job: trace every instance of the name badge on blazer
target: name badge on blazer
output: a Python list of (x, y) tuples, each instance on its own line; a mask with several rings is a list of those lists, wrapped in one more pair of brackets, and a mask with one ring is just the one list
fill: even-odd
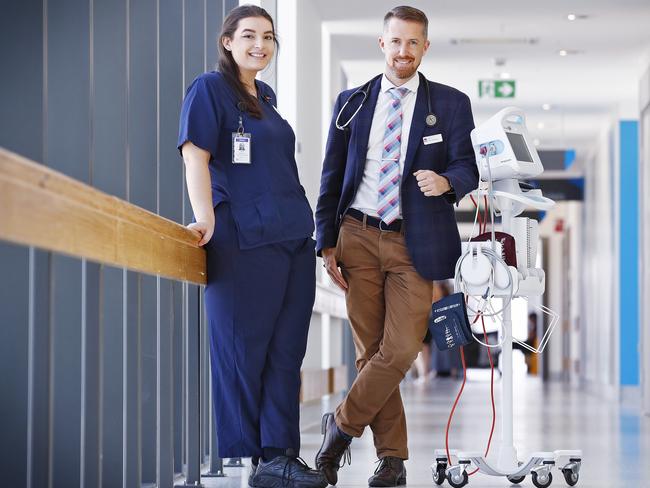
[(434, 134), (432, 135), (423, 137), (423, 141), (424, 145), (428, 145), (441, 142), (443, 141), (442, 134)]

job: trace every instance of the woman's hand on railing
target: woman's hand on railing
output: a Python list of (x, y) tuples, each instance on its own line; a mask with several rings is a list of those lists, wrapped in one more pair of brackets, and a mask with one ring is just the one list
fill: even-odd
[(197, 232), (197, 237), (199, 240), (198, 245), (203, 246), (209, 242), (212, 236), (214, 229), (214, 221), (210, 222), (202, 221), (190, 223), (187, 227), (192, 230)]
[(188, 140), (182, 147), (182, 153), (186, 168), (186, 180), (189, 198), (196, 221), (188, 226), (191, 230), (197, 231), (200, 235), (198, 245), (203, 246), (208, 243), (213, 233), (214, 227), (214, 210), (212, 197), (211, 180), (211, 176), (209, 170), (210, 153), (204, 149), (198, 147)]

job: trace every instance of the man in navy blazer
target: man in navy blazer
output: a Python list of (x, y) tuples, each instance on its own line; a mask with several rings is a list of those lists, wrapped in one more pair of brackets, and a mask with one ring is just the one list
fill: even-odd
[[(422, 347), (431, 303), (432, 281), (452, 278), (461, 247), (453, 206), (478, 185), (478, 171), (469, 135), (474, 126), (469, 98), (456, 89), (427, 80), (416, 71), (429, 45), (427, 38), (428, 20), (423, 12), (412, 7), (396, 7), (386, 14), (379, 44), (386, 58), (385, 72), (361, 87), (342, 92), (336, 101), (323, 164), (320, 193), (316, 211), (317, 250), (331, 279), (344, 290), (356, 351), (358, 375), (347, 396), (333, 413), (324, 414), (322, 426), (324, 440), (316, 458), (316, 465), (332, 484), (336, 484), (340, 461), (353, 437), (359, 437), (367, 425), (371, 427), (380, 465), (369, 481), (369, 486), (397, 486), (407, 482), (403, 461), (408, 458), (406, 424), (399, 383)], [(352, 118), (346, 130), (336, 128)]]

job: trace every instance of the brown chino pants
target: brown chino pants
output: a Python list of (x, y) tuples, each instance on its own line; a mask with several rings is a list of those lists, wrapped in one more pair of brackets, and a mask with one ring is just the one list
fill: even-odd
[(399, 385), (421, 348), (426, 331), (432, 296), (432, 283), (421, 277), (414, 268), (407, 250), (403, 233), (382, 231), (345, 215), (340, 231), (336, 251), (336, 257), (348, 286), (346, 300), (356, 351), (356, 366), (359, 373), (348, 394), (336, 411), (336, 424), (349, 435), (360, 437), (366, 425), (371, 427), (378, 458), (390, 456), (408, 459), (406, 420)]

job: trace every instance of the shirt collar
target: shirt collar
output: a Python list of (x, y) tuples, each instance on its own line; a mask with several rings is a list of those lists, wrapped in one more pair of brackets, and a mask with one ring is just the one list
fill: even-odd
[[(406, 88), (411, 92), (416, 93), (419, 87), (419, 74), (416, 70), (416, 73), (405, 83), (399, 86)], [(381, 92), (385, 93), (392, 88), (396, 87), (386, 76), (384, 73), (381, 80)]]

